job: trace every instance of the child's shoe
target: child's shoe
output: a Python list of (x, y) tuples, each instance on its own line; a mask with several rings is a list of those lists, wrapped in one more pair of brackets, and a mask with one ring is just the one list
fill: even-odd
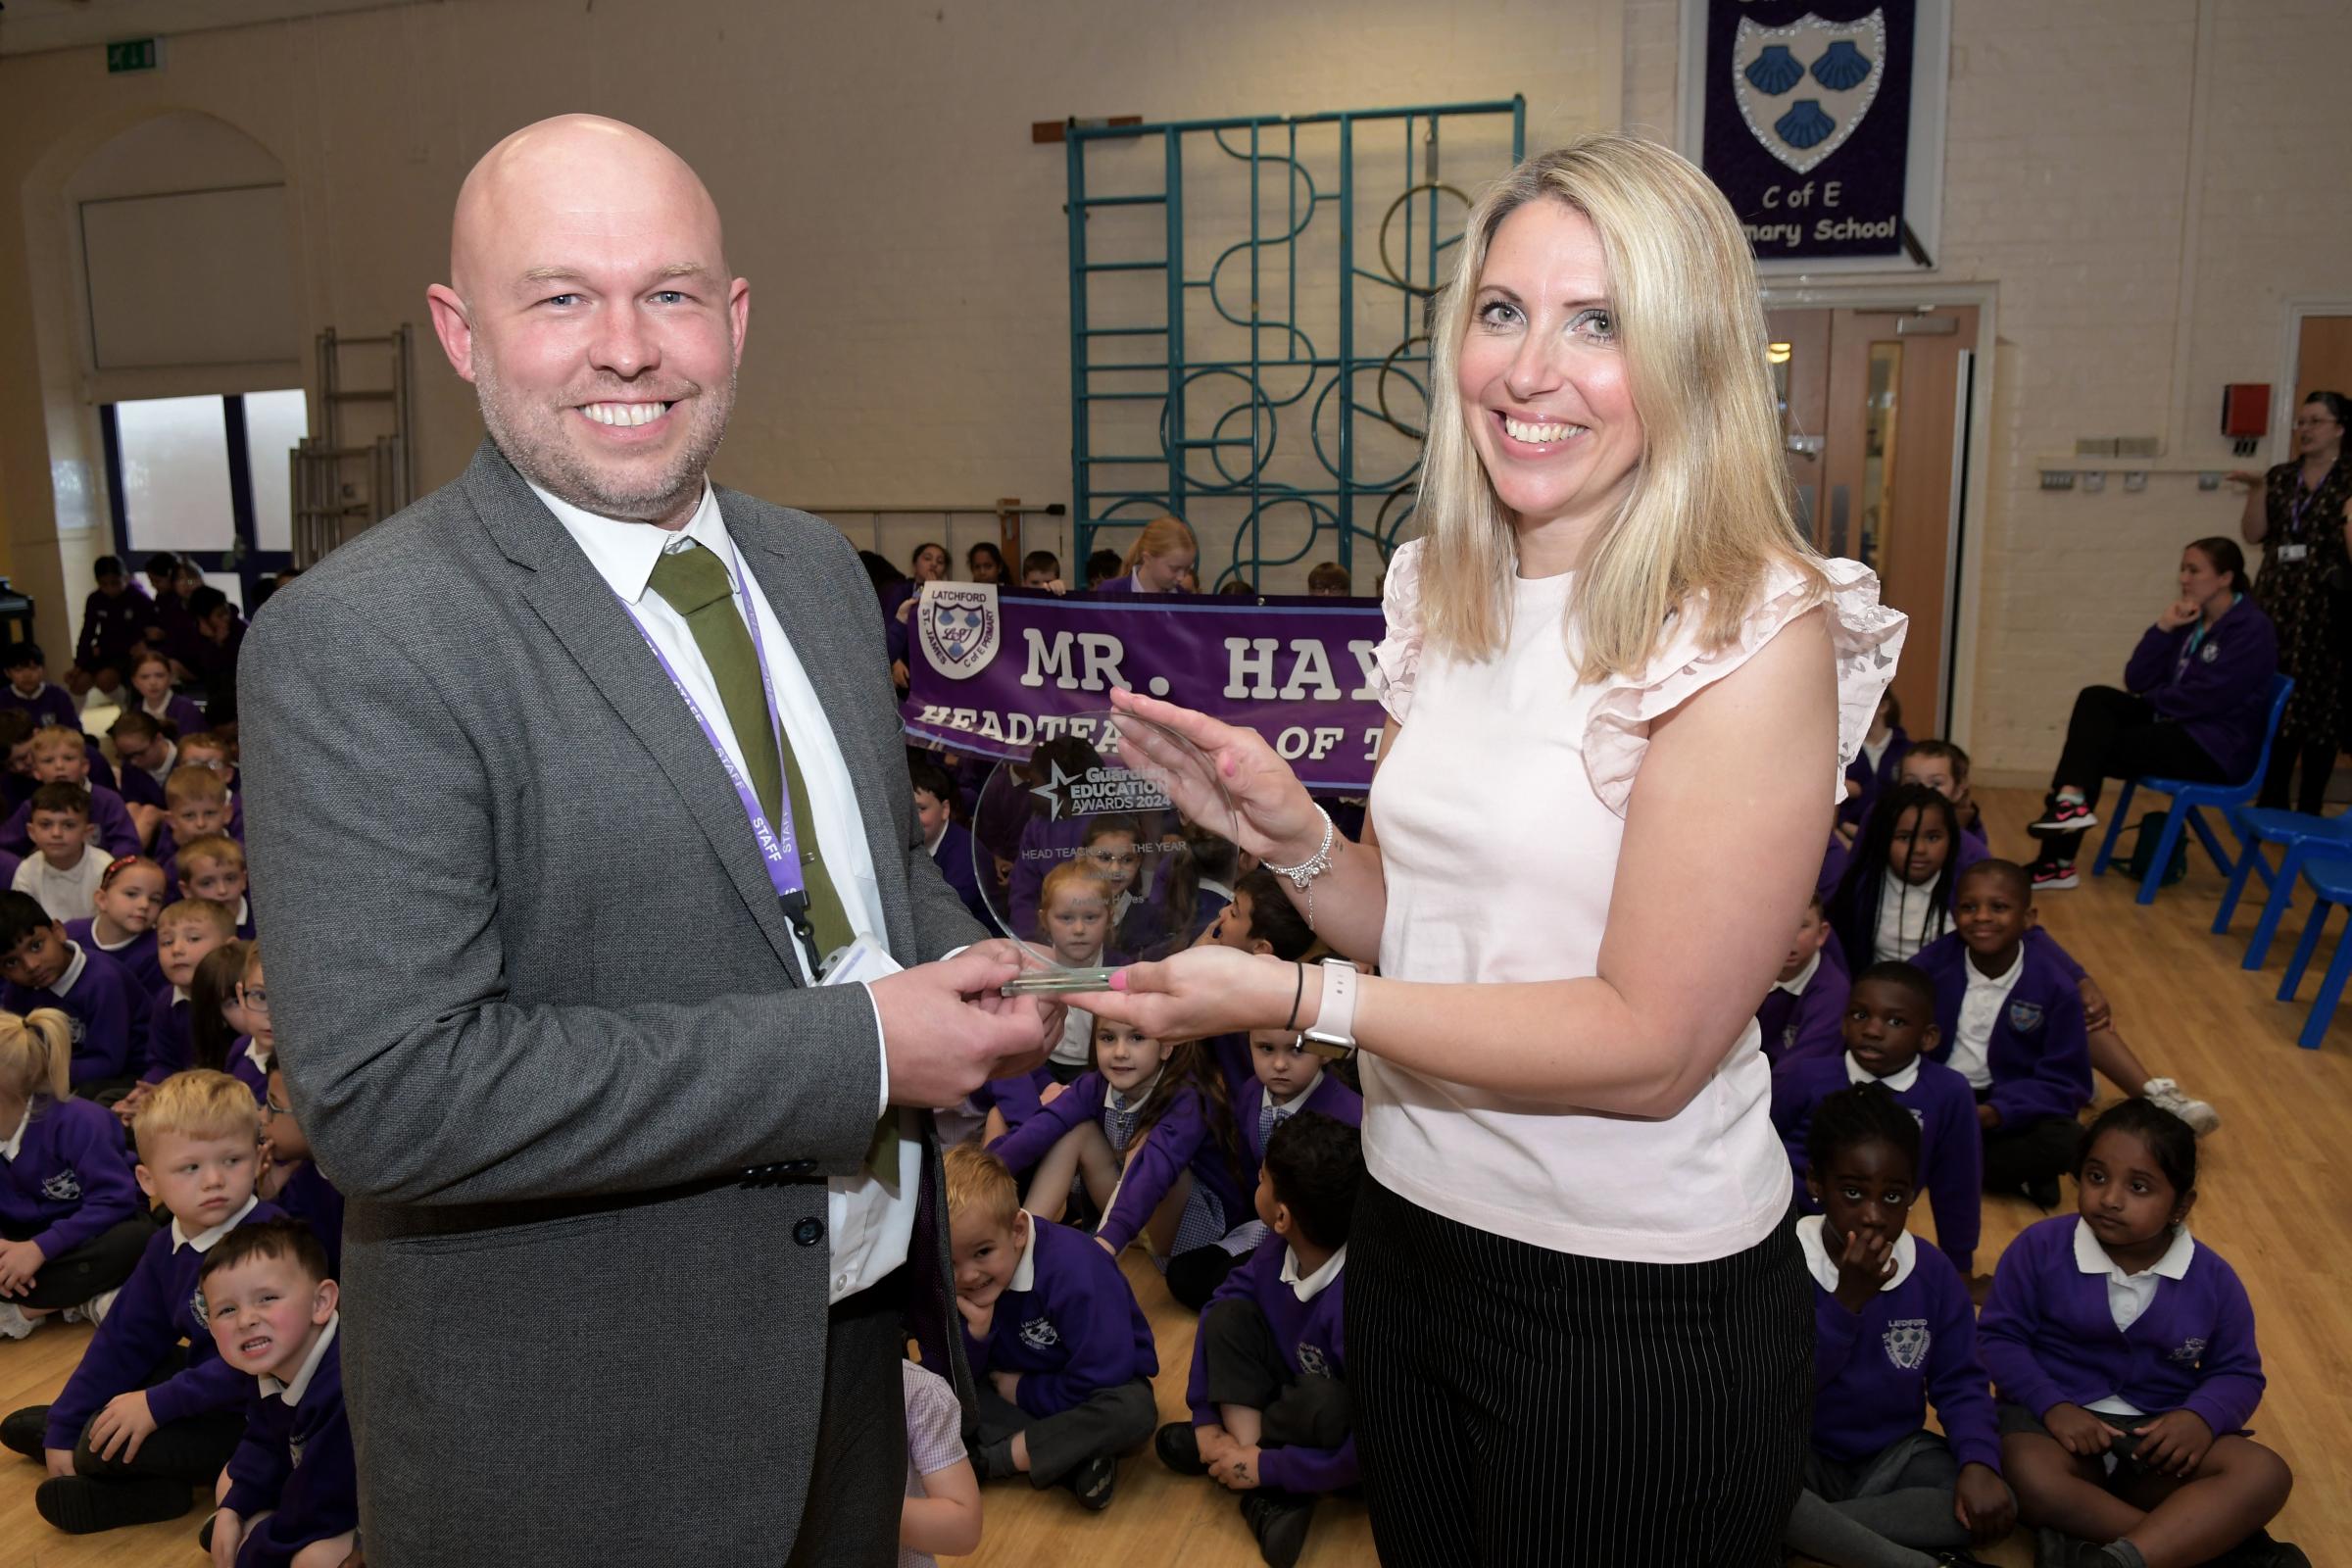
[(2071, 890), (2081, 886), (2075, 864), (2071, 861), (2061, 863), (2036, 860), (2030, 868), (2033, 889), (2036, 892)]
[(61, 1313), (66, 1323), (87, 1322), (94, 1326), (100, 1324), (120, 1295), (120, 1287), (105, 1292), (80, 1304), (67, 1308)]
[(2037, 837), (2046, 837), (2082, 831), (2097, 826), (2099, 819), (2095, 811), (2082, 802), (2071, 799), (2054, 801), (2040, 818), (2028, 825), (2027, 832)]
[(193, 1490), (182, 1483), (160, 1477), (137, 1477), (102, 1481), (78, 1476), (44, 1480), (35, 1492), (35, 1507), (43, 1519), (64, 1533), (79, 1535), (171, 1519), (187, 1513), (193, 1505)]
[(0, 1446), (20, 1455), (36, 1460), (45, 1460), (45, 1434), (50, 1405), (43, 1404), (20, 1408), (0, 1420)]
[(1158, 1428), (1154, 1437), (1155, 1452), (1165, 1467), (1179, 1474), (1198, 1477), (1207, 1475), (1207, 1466), (1200, 1456), (1197, 1430), (1188, 1422), (1178, 1421), (1165, 1424)]
[(2173, 1113), (2188, 1124), (2197, 1136), (2203, 1137), (2219, 1129), (2220, 1119), (2218, 1112), (2209, 1102), (2189, 1097), (2171, 1078), (2154, 1078), (2141, 1087), (2141, 1095), (2152, 1103)]
[(1240, 1503), (1242, 1514), (1259, 1547), (1262, 1560), (1273, 1568), (1294, 1568), (1301, 1553), (1317, 1499), (1312, 1495), (1301, 1497), (1292, 1494), (1262, 1489), (1243, 1494)]
[(1093, 1457), (1063, 1476), (1061, 1484), (1070, 1490), (1084, 1506), (1093, 1511), (1102, 1511), (1112, 1502), (1117, 1462), (1113, 1456), (1104, 1454)]
[(45, 1316), (29, 1316), (13, 1302), (0, 1300), (0, 1340), (17, 1341), (26, 1338), (45, 1321)]

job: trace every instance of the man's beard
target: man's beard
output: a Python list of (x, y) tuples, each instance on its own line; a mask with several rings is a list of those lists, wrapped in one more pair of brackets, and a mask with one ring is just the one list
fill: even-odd
[[(574, 416), (569, 409), (553, 409), (516, 397), (499, 381), (494, 361), (477, 335), (472, 365), (480, 411), (492, 441), (524, 477), (571, 506), (602, 516), (651, 521), (690, 511), (706, 484), (709, 464), (721, 444), (734, 400), (736, 376), (731, 365), (725, 382), (714, 391), (687, 381), (684, 405), (692, 420), (685, 445), (662, 471), (625, 486), (602, 475), (564, 438), (560, 421)], [(625, 401), (629, 390), (616, 386), (611, 400)]]

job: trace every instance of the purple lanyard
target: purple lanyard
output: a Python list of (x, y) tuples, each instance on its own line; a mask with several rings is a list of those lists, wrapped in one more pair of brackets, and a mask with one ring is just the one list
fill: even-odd
[[(771, 882), (789, 922), (811, 956), (818, 952), (810, 919), (788, 786), (781, 787), (776, 823), (772, 826), (755, 792), (672, 664), (647, 630), (635, 608), (624, 599), (621, 604), (710, 746), (745, 810)], [(781, 736), (780, 718), (756, 610), (751, 601), (740, 561), (730, 542), (734, 581), (760, 668), (770, 736)]]

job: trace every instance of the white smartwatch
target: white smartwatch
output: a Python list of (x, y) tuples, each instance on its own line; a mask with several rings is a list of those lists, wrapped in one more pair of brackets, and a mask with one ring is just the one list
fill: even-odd
[(1323, 988), (1314, 1026), (1304, 1031), (1301, 1038), (1306, 1044), (1322, 1048), (1321, 1054), (1334, 1057), (1346, 1054), (1356, 1047), (1352, 1029), (1357, 986), (1358, 966), (1345, 958), (1329, 957), (1322, 960)]

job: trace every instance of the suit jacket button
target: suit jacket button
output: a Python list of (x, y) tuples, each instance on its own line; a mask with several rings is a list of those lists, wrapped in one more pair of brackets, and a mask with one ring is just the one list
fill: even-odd
[(793, 1232), (794, 1240), (803, 1247), (812, 1247), (824, 1238), (824, 1224), (813, 1216), (799, 1221)]

